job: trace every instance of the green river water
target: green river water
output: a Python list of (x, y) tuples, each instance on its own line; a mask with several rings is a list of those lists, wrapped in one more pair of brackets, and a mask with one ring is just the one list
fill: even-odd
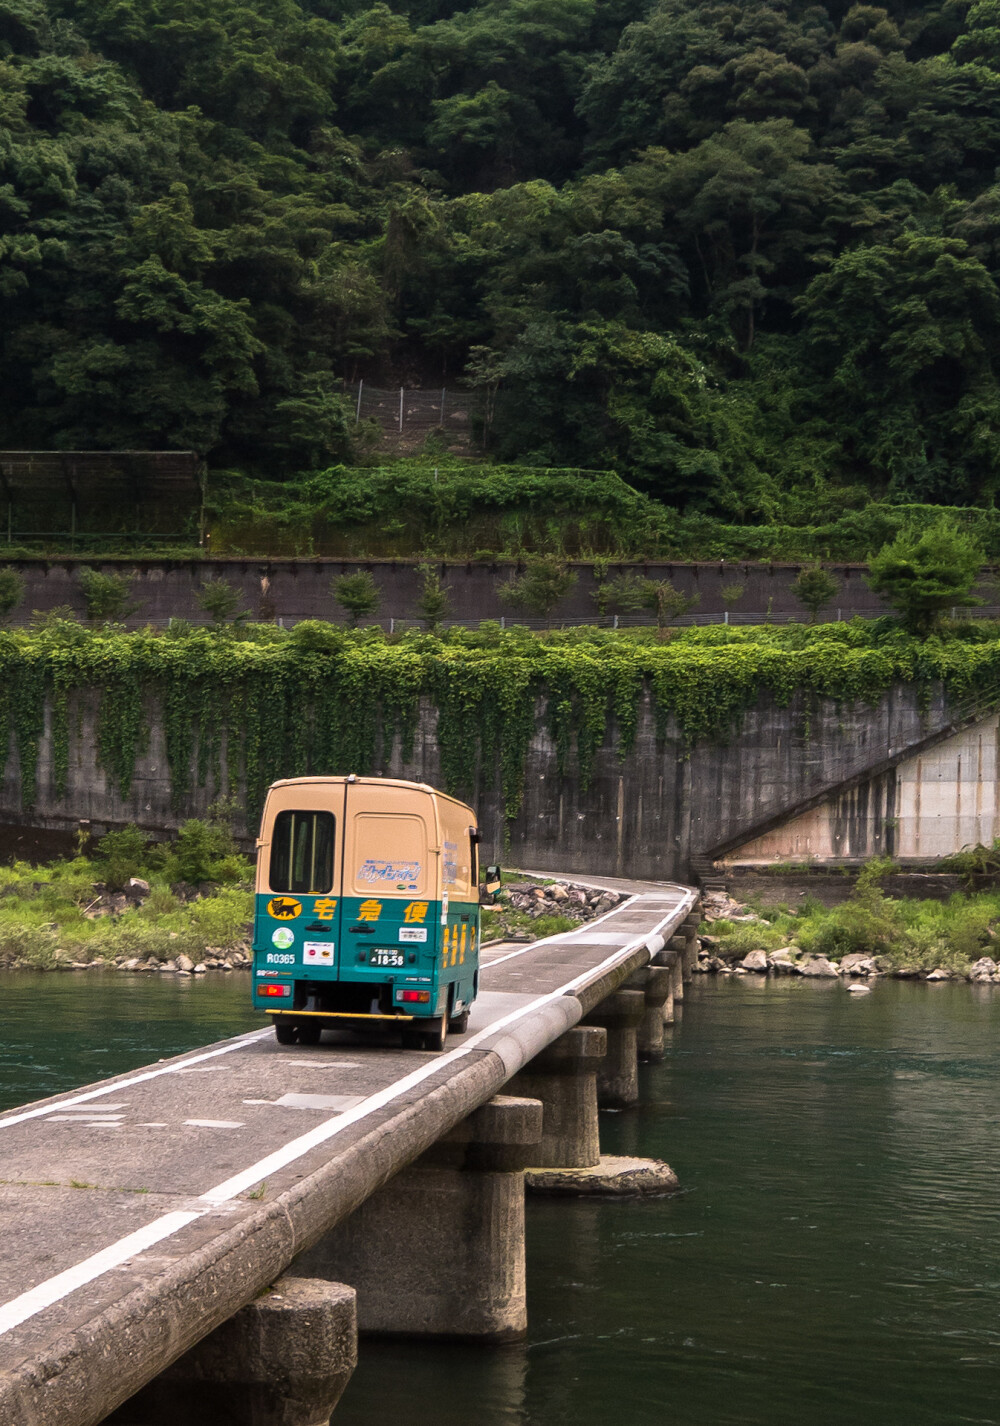
[[(644, 1069), (642, 1108), (602, 1119), (603, 1148), (665, 1157), (679, 1173), (685, 1191), (670, 1200), (622, 1204), (528, 1201), (529, 1339), (521, 1346), (500, 1349), (363, 1342), (359, 1367), (335, 1416), (336, 1426), (761, 1426), (940, 1426), (945, 1423), (1000, 1423), (1000, 1144), (996, 1112), (1000, 1050), (1000, 988), (880, 982), (870, 996), (850, 996), (839, 984), (748, 979), (695, 981), (664, 1064)], [(5, 1106), (74, 1086), (258, 1024), (245, 1007), (246, 979), (235, 975), (199, 983), (68, 975), (4, 976), (5, 1028), (0, 1051), (0, 1102)]]

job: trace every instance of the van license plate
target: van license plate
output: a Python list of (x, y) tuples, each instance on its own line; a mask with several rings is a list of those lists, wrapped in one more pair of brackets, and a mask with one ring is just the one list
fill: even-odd
[(374, 948), (369, 953), (369, 964), (380, 967), (396, 968), (405, 966), (405, 956), (403, 952), (392, 948)]

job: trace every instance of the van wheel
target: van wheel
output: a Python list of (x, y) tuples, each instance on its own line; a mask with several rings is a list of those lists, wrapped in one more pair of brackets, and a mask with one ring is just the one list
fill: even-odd
[(276, 1038), (279, 1045), (288, 1046), (296, 1043), (296, 1028), (294, 1023), (280, 1020), (276, 1020), (274, 1025)]
[(322, 1031), (322, 1022), (309, 1020), (304, 1022), (299, 1022), (297, 1028), (298, 1043), (302, 1045), (314, 1046), (319, 1044)]
[(448, 1020), (448, 1032), (453, 1034), (460, 1035), (466, 1033), (469, 1024), (470, 1010), (467, 1008), (458, 1015)]
[(446, 1014), (431, 1021), (431, 1028), (425, 1029), (422, 1033), (423, 1048), (428, 1051), (439, 1052), (444, 1050), (448, 1028), (448, 1018)]
[(406, 1050), (419, 1050), (423, 1048), (423, 1033), (412, 1030), (405, 1030), (401, 1032), (401, 1038), (402, 1048)]

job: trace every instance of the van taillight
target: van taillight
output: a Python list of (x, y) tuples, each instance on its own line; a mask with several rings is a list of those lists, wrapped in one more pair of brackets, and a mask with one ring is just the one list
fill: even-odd
[(404, 990), (398, 995), (399, 1001), (411, 1003), (428, 1003), (430, 999), (430, 994), (428, 991)]
[(292, 989), (290, 985), (273, 984), (269, 984), (258, 987), (258, 993), (264, 997), (286, 997), (290, 995)]

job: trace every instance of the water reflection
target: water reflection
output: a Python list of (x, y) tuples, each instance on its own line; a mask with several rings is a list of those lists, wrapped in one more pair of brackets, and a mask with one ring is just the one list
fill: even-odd
[(362, 1344), (361, 1364), (335, 1416), (336, 1426), (368, 1426), (403, 1419), (424, 1426), (432, 1402), (436, 1426), (610, 1426), (831, 1426), (876, 1421), (882, 1426), (1000, 1423), (1000, 1222), (993, 1186), (1000, 1171), (1000, 1145), (995, 1129), (1000, 992), (883, 983), (868, 997), (848, 997), (842, 986), (758, 981), (697, 984), (664, 1064), (643, 1070), (644, 1103), (634, 1114), (604, 1116), (604, 1149), (663, 1156), (678, 1170), (686, 1191), (672, 1200), (616, 1205), (534, 1201), (529, 1205), (529, 1332), (521, 1395), (489, 1382), (482, 1350)]
[(365, 1370), (356, 1372), (333, 1419), (337, 1426), (346, 1420), (376, 1426), (404, 1423), (408, 1426), (440, 1426), (444, 1423), (461, 1422), (469, 1426), (522, 1426), (529, 1418), (526, 1401), (529, 1349), (521, 1343), (489, 1348), (469, 1345), (399, 1343), (364, 1340), (360, 1346)]
[[(686, 1191), (670, 1200), (621, 1204), (532, 1201), (528, 1206), (529, 1340), (512, 1348), (363, 1341), (360, 1365), (334, 1417), (339, 1426), (676, 1426), (962, 1426), (1000, 1426), (1000, 1150), (995, 1107), (1000, 1061), (1000, 988), (883, 982), (867, 997), (849, 997), (841, 985), (747, 981), (696, 983), (662, 1065), (644, 1068), (642, 1108), (602, 1120), (604, 1150), (661, 1156), (676, 1167)], [(257, 1024), (245, 1005), (246, 982), (232, 977), (207, 985), (90, 974), (4, 977), (6, 1029), (0, 1053), (0, 1098), (7, 1104), (45, 1095)]]
[(263, 1019), (249, 1007), (249, 976), (224, 972), (196, 978), (149, 974), (132, 975), (99, 971), (51, 973), (3, 972), (1, 977), (5, 1024), (0, 1043), (0, 1109), (60, 1093), (261, 1025)]

